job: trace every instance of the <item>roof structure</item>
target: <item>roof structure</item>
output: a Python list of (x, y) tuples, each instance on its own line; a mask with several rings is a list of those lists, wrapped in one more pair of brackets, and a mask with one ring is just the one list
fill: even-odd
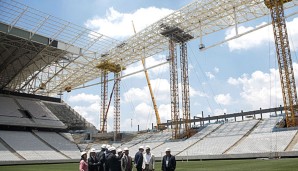
[[(161, 34), (165, 28), (173, 27), (177, 27), (197, 39), (228, 28), (233, 27), (237, 28), (239, 24), (254, 20), (269, 15), (269, 10), (265, 5), (263, 0), (221, 0), (217, 1), (209, 0), (202, 0), (196, 1), (176, 11), (164, 18), (149, 26), (123, 42), (120, 42), (111, 38), (49, 15), (21, 4), (12, 0), (0, 1), (0, 90), (6, 90), (36, 94), (47, 95), (53, 95), (65, 91), (65, 88), (72, 88), (79, 87), (90, 81), (100, 77), (99, 69), (96, 66), (100, 63), (107, 61), (127, 68), (133, 63), (141, 60), (142, 57), (149, 57), (162, 52), (168, 49), (168, 38)], [(298, 0), (294, 0), (285, 4), (284, 9), (294, 8), (294, 12), (288, 15), (297, 15)], [(246, 33), (235, 35), (234, 39)]]

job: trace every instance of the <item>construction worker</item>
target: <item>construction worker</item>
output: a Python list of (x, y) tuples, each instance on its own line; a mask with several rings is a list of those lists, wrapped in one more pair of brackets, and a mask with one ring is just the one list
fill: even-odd
[(144, 148), (145, 147), (141, 146), (140, 145), (139, 150), (135, 155), (134, 162), (134, 166), (136, 167), (137, 171), (142, 171), (143, 158), (143, 154)]
[(166, 148), (165, 152), (166, 154), (167, 155), (163, 156), (162, 162), (162, 166), (161, 170), (164, 171), (174, 171), (176, 168), (176, 163), (175, 156), (171, 155), (171, 152), (170, 148)]
[(105, 153), (106, 149), (106, 144), (103, 144), (101, 147), (101, 151), (97, 153), (96, 152), (96, 156), (100, 163), (98, 167), (98, 170), (101, 171), (106, 171), (104, 170), (106, 159)]
[(96, 156), (96, 151), (93, 147), (90, 151), (90, 157), (88, 159), (88, 171), (98, 171), (99, 162)]
[(146, 153), (143, 156), (143, 162), (142, 167), (143, 171), (154, 171), (155, 167), (155, 157), (150, 151), (150, 147), (148, 146), (147, 145), (145, 149)]
[(110, 154), (108, 156), (107, 161), (109, 170), (107, 171), (121, 171), (121, 164), (120, 157), (123, 157), (121, 156), (116, 156), (116, 148), (114, 147), (110, 147), (109, 152), (110, 150)]
[(122, 158), (121, 159), (121, 171), (132, 171), (133, 167), (132, 160), (131, 156), (129, 156), (129, 150), (126, 146), (124, 149), (124, 154)]

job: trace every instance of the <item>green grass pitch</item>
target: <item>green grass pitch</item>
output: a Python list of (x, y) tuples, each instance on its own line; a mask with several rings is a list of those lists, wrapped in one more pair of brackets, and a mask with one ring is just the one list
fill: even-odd
[[(177, 167), (176, 171), (293, 171), (298, 170), (298, 158), (292, 158), (288, 159), (256, 160), (220, 160), (198, 161), (193, 161), (185, 162), (187, 161), (181, 162), (182, 161), (177, 162)], [(68, 163), (66, 164), (49, 164), (27, 165), (1, 166), (0, 165), (0, 170), (7, 171), (78, 171), (78, 163)], [(156, 161), (155, 170), (157, 171), (161, 170), (161, 163)]]

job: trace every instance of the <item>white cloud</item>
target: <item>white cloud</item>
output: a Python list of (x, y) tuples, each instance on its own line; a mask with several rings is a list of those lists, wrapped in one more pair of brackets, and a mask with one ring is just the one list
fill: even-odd
[(214, 79), (216, 77), (210, 72), (205, 72), (206, 76), (210, 79)]
[[(271, 24), (268, 28), (268, 26), (260, 29), (251, 33), (245, 35), (236, 39), (229, 41), (228, 44), (230, 51), (239, 50), (245, 50), (253, 48), (262, 46), (264, 44), (268, 43), (269, 41), (273, 42), (274, 41), (273, 36), (274, 38), (273, 31)], [(287, 23), (288, 32), (289, 36), (291, 49), (298, 49), (298, 32), (296, 28), (298, 24), (298, 18), (295, 18), (295, 19)], [(255, 27), (249, 27), (239, 26), (238, 29), (238, 33), (240, 34), (254, 29), (262, 25), (267, 24), (263, 22), (259, 25)], [(227, 31), (225, 39), (231, 38), (232, 37), (236, 35), (236, 33), (235, 28), (234, 28)]]
[[(157, 101), (162, 101), (169, 100), (170, 96), (169, 94), (170, 92), (170, 85), (167, 79), (155, 79), (154, 80), (150, 80), (151, 85), (156, 102)], [(151, 98), (148, 86), (144, 86), (143, 88), (131, 88), (126, 92), (124, 94), (124, 101), (127, 102), (146, 102), (150, 101), (151, 103)]]
[(279, 81), (279, 74), (278, 70), (272, 69), (271, 68), (270, 73), (264, 73), (260, 71), (256, 71), (250, 75), (245, 74), (238, 78), (229, 78), (228, 81), (229, 84), (234, 85), (242, 86), (242, 90), (240, 94), (241, 99), (239, 103), (246, 104), (255, 109), (257, 109), (261, 107), (263, 108), (274, 107), (278, 105), (282, 104), (282, 98), (281, 89)]
[(232, 100), (232, 98), (229, 93), (225, 94), (220, 94), (215, 96), (214, 98), (216, 102), (217, 103), (223, 105), (227, 105), (231, 104)]
[(82, 101), (90, 103), (99, 102), (100, 102), (100, 97), (99, 95), (95, 95), (91, 94), (80, 93), (80, 94), (74, 96), (70, 96), (68, 100), (70, 102), (82, 102)]
[(209, 96), (205, 93), (200, 91), (195, 90), (194, 88), (190, 86), (189, 89), (190, 98), (191, 97), (197, 96), (202, 97), (207, 97)]
[(86, 27), (108, 36), (113, 37), (118, 39), (122, 39), (133, 35), (134, 33), (132, 24), (132, 20), (134, 22), (135, 26), (137, 32), (143, 29), (151, 24), (168, 15), (173, 12), (173, 10), (164, 8), (149, 7), (147, 8), (141, 8), (137, 10), (132, 13), (121, 13), (112, 7), (107, 10), (106, 15), (105, 17), (99, 17), (97, 16), (92, 19), (87, 20), (85, 24)]
[(218, 73), (219, 72), (219, 68), (215, 67), (214, 70), (215, 73)]
[[(165, 62), (165, 56), (163, 55), (157, 55), (150, 57), (146, 58), (145, 63), (146, 68), (152, 67), (162, 63)], [(131, 74), (132, 73), (143, 70), (144, 69), (143, 65), (141, 61), (138, 62), (127, 67), (127, 69), (123, 71), (123, 75)], [(169, 67), (167, 64), (164, 64), (164, 65), (153, 68), (149, 70), (148, 69), (149, 77), (153, 74), (153, 75), (157, 75), (168, 71)], [(134, 74), (126, 78), (145, 78), (145, 74), (144, 71), (143, 71), (136, 74)]]
[(148, 95), (149, 94), (145, 92), (144, 89), (136, 88), (131, 88), (126, 92), (125, 92), (123, 96), (124, 96), (124, 101), (127, 102), (139, 102), (146, 101), (150, 100)]
[[(225, 113), (227, 113), (227, 109), (221, 109), (217, 108), (215, 109), (211, 109), (209, 106), (207, 109), (208, 114), (209, 112), (211, 116), (215, 116), (222, 115)], [(201, 115), (196, 115), (199, 117), (201, 117)], [(205, 115), (204, 115), (204, 117), (209, 117)]]
[[(93, 124), (98, 129), (100, 129), (100, 98), (98, 95), (81, 93), (79, 94), (74, 96), (70, 96), (67, 100), (68, 103), (72, 105), (74, 110), (76, 111), (82, 116), (89, 122)], [(111, 105), (108, 112), (107, 119), (108, 120), (107, 127), (108, 131), (112, 131), (113, 127), (114, 107)]]

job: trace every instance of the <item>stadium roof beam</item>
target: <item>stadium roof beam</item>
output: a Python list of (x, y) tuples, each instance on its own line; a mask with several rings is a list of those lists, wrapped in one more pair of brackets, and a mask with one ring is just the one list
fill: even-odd
[[(62, 50), (58, 56), (49, 56), (53, 52), (58, 53), (59, 49), (55, 47), (48, 46), (38, 54), (42, 60), (34, 62), (24, 66), (23, 70), (4, 88), (9, 90), (46, 95), (55, 95), (61, 92), (68, 86), (75, 88), (99, 77), (100, 74), (95, 66), (103, 60), (126, 67), (133, 63), (141, 60), (142, 56), (149, 57), (164, 51), (168, 50), (168, 41), (166, 37), (160, 34), (163, 30), (159, 25), (164, 24), (171, 27), (175, 26), (180, 28), (195, 39), (200, 38), (231, 27), (269, 15), (270, 11), (265, 5), (263, 0), (222, 0), (218, 1), (208, 0), (195, 1), (165, 17), (129, 38), (123, 43), (108, 37), (49, 15), (12, 0), (0, 1), (0, 22), (9, 26), (6, 32), (1, 31), (1, 41), (0, 50), (2, 56), (11, 53), (11, 49), (13, 45), (3, 45), (3, 38), (12, 36), (21, 38), (14, 34), (14, 29), (19, 29), (27, 32), (27, 39), (22, 39), (32, 43), (41, 35), (49, 40), (56, 40), (60, 43)], [(284, 9), (297, 7), (298, 3), (296, 0), (285, 4)], [(5, 74), (1, 73), (0, 82), (6, 82), (7, 72)], [(46, 87), (43, 91), (38, 89), (41, 83), (46, 83)], [(79, 51), (71, 52), (78, 46)], [(103, 58), (99, 55), (108, 54)], [(45, 60), (46, 64), (40, 61)], [(46, 60), (45, 55), (48, 59), (52, 60)], [(54, 61), (53, 58), (59, 59)]]

